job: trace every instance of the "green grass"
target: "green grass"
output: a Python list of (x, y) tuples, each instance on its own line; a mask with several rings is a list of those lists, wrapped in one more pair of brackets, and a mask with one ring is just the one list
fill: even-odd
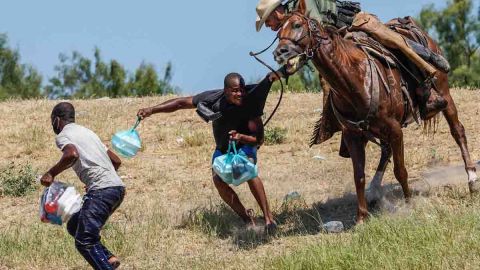
[(287, 130), (286, 128), (276, 127), (267, 127), (265, 130), (265, 143), (266, 145), (270, 145), (281, 144), (285, 142), (286, 138)]
[(439, 205), (431, 204), (403, 215), (372, 217), (366, 224), (359, 226), (348, 232), (336, 235), (326, 235), (319, 240), (317, 244), (306, 247), (298, 251), (274, 259), (267, 263), (266, 268), (271, 269), (480, 269), (480, 217), (478, 209), (479, 203), (468, 199), (463, 199), (461, 205), (451, 206), (441, 203)]
[[(87, 269), (87, 264), (75, 248), (74, 239), (68, 234), (65, 224), (63, 227), (41, 223), (39, 219), (37, 223), (29, 224), (13, 224), (0, 230), (0, 268), (5, 267), (9, 269), (26, 269), (32, 266), (41, 269)], [(164, 215), (149, 205), (150, 212), (143, 210), (145, 216), (141, 217), (135, 216), (135, 212), (131, 213), (117, 214), (117, 219), (106, 224), (102, 231), (102, 240), (108, 248), (121, 258), (138, 255), (138, 251), (153, 250), (159, 243), (160, 238), (158, 234), (165, 229)], [(137, 213), (142, 210), (142, 206), (138, 206)], [(130, 222), (135, 223), (133, 227)]]
[(0, 196), (6, 196), (21, 197), (26, 195), (36, 190), (36, 185), (35, 181), (36, 177), (36, 170), (32, 168), (31, 164), (21, 165), (16, 165), (12, 163), (4, 168), (0, 168)]

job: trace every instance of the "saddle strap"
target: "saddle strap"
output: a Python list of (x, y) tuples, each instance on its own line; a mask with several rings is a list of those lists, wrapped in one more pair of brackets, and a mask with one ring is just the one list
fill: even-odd
[(380, 90), (379, 89), (379, 72), (375, 65), (374, 60), (369, 57), (368, 59), (369, 67), (367, 70), (368, 73), (367, 76), (371, 77), (370, 94), (371, 97), (369, 110), (365, 119), (360, 121), (352, 121), (344, 117), (337, 109), (333, 101), (333, 95), (329, 95), (330, 99), (330, 103), (334, 114), (340, 124), (345, 127), (362, 131), (366, 135), (367, 139), (371, 141), (376, 144), (381, 145), (369, 131), (371, 122), (375, 117), (378, 111)]

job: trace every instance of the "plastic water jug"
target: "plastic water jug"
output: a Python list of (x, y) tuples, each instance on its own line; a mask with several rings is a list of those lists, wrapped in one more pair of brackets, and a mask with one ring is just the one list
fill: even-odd
[(141, 140), (139, 135), (136, 129), (141, 120), (138, 116), (136, 124), (130, 129), (123, 131), (118, 132), (114, 134), (111, 141), (113, 148), (116, 152), (122, 156), (127, 158), (131, 158), (135, 156), (141, 147)]

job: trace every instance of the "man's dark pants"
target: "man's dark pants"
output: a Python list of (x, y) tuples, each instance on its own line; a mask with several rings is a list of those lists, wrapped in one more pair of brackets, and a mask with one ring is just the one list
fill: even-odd
[(109, 263), (108, 259), (113, 256), (111, 252), (101, 244), (100, 231), (109, 217), (123, 201), (125, 191), (125, 187), (110, 187), (102, 189), (90, 191), (84, 196), (84, 202), (80, 211), (71, 217), (67, 225), (67, 230), (75, 239), (75, 244), (77, 249), (81, 254), (94, 269), (114, 269)]

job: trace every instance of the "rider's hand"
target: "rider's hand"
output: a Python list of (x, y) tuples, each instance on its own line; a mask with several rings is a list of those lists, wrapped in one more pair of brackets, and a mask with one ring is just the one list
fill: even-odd
[(243, 135), (239, 133), (235, 130), (231, 130), (229, 133), (230, 137), (230, 140), (237, 142), (240, 142), (242, 136)]
[(141, 118), (143, 121), (143, 119), (148, 117), (152, 115), (153, 114), (153, 110), (150, 108), (143, 108), (138, 111), (137, 116)]
[(51, 173), (48, 172), (46, 173), (41, 177), (40, 182), (43, 186), (48, 187), (53, 183), (54, 178), (51, 174)]

